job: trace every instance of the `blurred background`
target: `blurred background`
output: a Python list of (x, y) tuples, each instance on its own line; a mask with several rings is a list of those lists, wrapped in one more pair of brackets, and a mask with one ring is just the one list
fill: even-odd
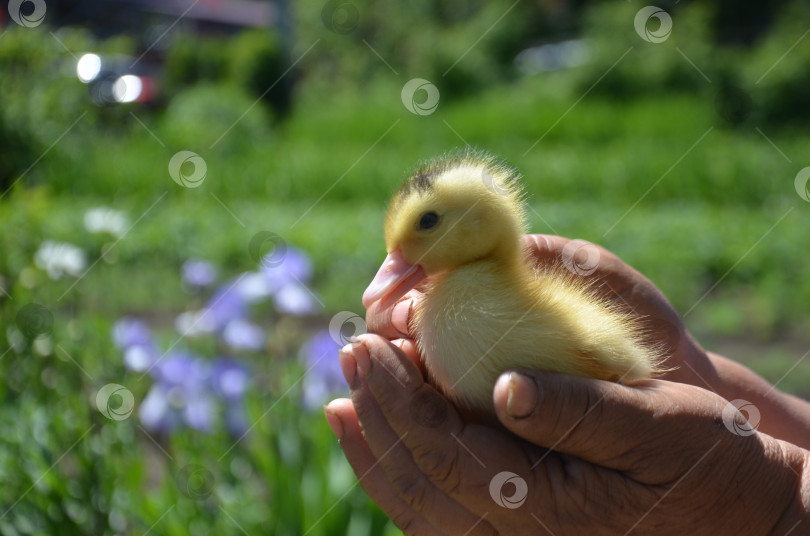
[(434, 2), (203, 0), (12, 0), (0, 14), (0, 475), (0, 534), (398, 534), (384, 515), (365, 497), (322, 416), (322, 404), (346, 392), (335, 352), (353, 334), (363, 331), (361, 293), (383, 259), (382, 218), (387, 199), (417, 162), (469, 144), (492, 151), (522, 171), (532, 208), (530, 229), (601, 243), (650, 277), (669, 297), (701, 344), (745, 363), (786, 391), (810, 398), (810, 291), (808, 234), (810, 158), (810, 8), (806, 2), (607, 2), (540, 0), (445, 0)]

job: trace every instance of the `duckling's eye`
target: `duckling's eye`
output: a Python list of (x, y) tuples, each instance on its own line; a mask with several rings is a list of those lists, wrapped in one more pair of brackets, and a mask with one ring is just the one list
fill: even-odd
[(439, 216), (435, 212), (431, 211), (422, 215), (418, 225), (419, 230), (427, 230), (431, 229), (437, 225), (439, 221)]

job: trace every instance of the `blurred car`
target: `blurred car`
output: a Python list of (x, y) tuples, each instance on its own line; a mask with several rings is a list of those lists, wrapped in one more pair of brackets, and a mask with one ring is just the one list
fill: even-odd
[[(185, 0), (79, 0), (66, 5), (61, 3), (47, 6), (46, 23), (52, 26), (80, 25), (89, 28), (97, 37), (104, 38), (124, 34), (135, 38), (142, 53), (138, 57), (107, 55), (88, 50), (78, 58), (75, 69), (77, 78), (87, 85), (90, 99), (98, 105), (114, 105), (124, 103), (157, 103), (162, 95), (161, 84), (164, 55), (174, 35), (181, 32), (205, 35), (230, 35), (247, 28), (274, 28), (284, 41), (289, 39), (287, 10), (283, 1), (231, 0), (199, 0), (192, 2)], [(4, 11), (0, 16), (0, 26), (12, 23)]]

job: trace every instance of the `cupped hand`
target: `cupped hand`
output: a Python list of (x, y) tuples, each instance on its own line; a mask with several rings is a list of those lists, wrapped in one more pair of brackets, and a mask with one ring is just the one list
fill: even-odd
[[(716, 372), (704, 349), (691, 337), (678, 314), (663, 294), (650, 280), (606, 249), (597, 245), (553, 235), (532, 234), (523, 236), (527, 262), (540, 267), (554, 265), (566, 266), (576, 275), (593, 282), (598, 293), (639, 317), (649, 343), (663, 349), (666, 356), (662, 368), (667, 369), (657, 378), (704, 387), (716, 383)], [(414, 335), (409, 325), (409, 317), (414, 305), (422, 299), (422, 292), (413, 289), (393, 306), (383, 310), (376, 301), (367, 311), (366, 320), (369, 332), (380, 334), (390, 340), (400, 338), (413, 339)]]
[(785, 534), (808, 514), (799, 500), (800, 477), (810, 455), (797, 447), (752, 430), (739, 413), (717, 395), (690, 385), (654, 380), (631, 387), (598, 380), (537, 371), (511, 371), (501, 376), (494, 389), (494, 404), (498, 417), (511, 433), (465, 422), (452, 405), (424, 381), (412, 341), (402, 340), (393, 343), (377, 335), (366, 335), (339, 356), (352, 396), (334, 401), (326, 407), (327, 417), (364, 489), (406, 534), (432, 535), (453, 534), (485, 535), (502, 534), (587, 534), (726, 535)]

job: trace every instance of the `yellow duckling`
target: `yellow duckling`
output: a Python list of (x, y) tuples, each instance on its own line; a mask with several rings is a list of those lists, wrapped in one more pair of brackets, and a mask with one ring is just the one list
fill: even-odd
[(431, 382), (460, 408), (485, 413), (493, 413), (492, 393), (496, 378), (507, 369), (521, 367), (549, 370), (615, 381), (630, 381), (651, 378), (661, 360), (660, 350), (641, 343), (643, 331), (636, 320), (596, 294), (592, 286), (561, 266), (541, 270), (529, 267), (520, 240), (525, 231), (525, 207), (517, 173), (486, 155), (467, 153), (440, 159), (418, 169), (393, 197), (387, 212), (384, 229), (388, 256), (362, 298), (366, 307), (380, 298), (389, 305), (427, 278), (424, 298), (417, 306), (412, 319), (418, 335), (416, 341)]

